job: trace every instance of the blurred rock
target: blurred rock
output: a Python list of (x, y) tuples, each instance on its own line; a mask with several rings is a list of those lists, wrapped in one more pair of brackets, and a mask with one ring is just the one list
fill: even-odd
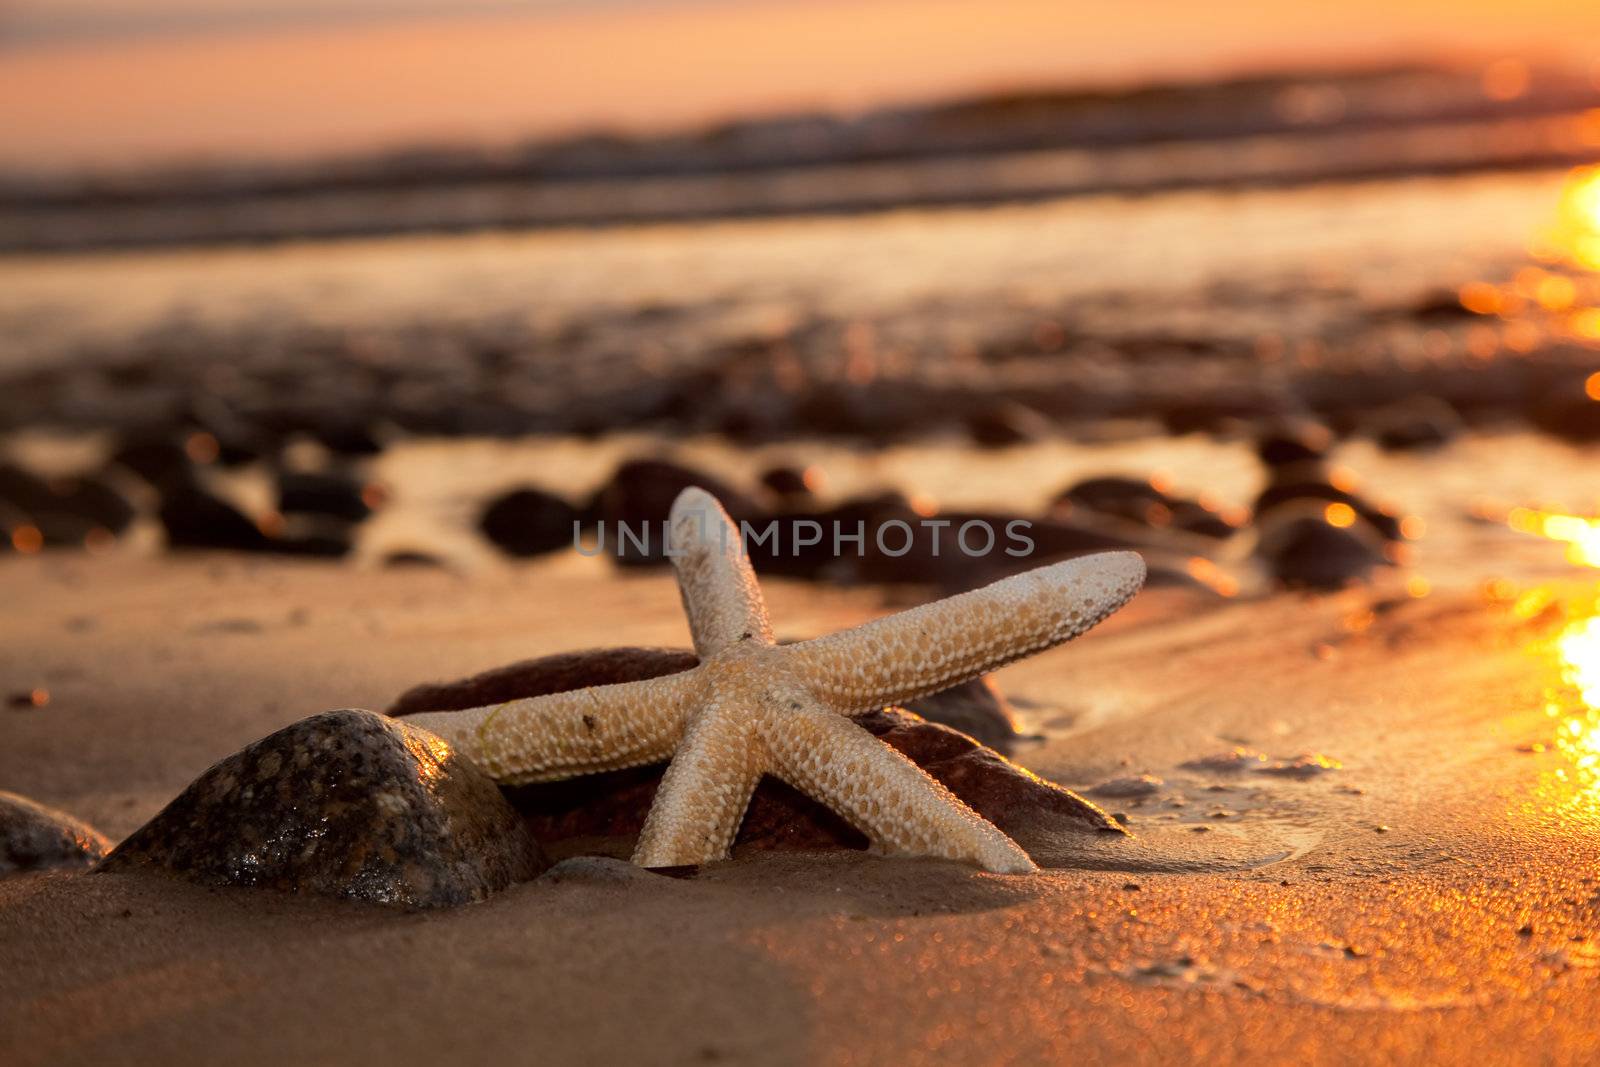
[(1276, 581), (1286, 587), (1330, 591), (1368, 579), (1376, 568), (1387, 563), (1382, 538), (1363, 523), (1341, 528), (1330, 524), (1322, 510), (1313, 507), (1309, 509), (1282, 508), (1260, 524), (1256, 553)]
[(121, 535), (137, 516), (135, 506), (105, 479), (84, 475), (44, 478), (16, 464), (0, 462), (0, 503), (21, 514), (39, 530), (46, 545), (80, 545), (96, 531), (112, 536)]
[(1063, 517), (1083, 508), (1150, 526), (1164, 526), (1170, 523), (1175, 500), (1151, 481), (1117, 476), (1099, 476), (1082, 480), (1057, 495), (1050, 505), (1051, 513)]
[(1054, 435), (1055, 428), (1051, 420), (1039, 412), (1022, 404), (1011, 402), (1001, 402), (970, 412), (965, 418), (966, 429), (975, 444), (985, 448), (1001, 448), (1046, 440)]
[(125, 437), (112, 452), (109, 462), (136, 474), (146, 482), (159, 489), (170, 483), (189, 480), (194, 463), (187, 450), (185, 436), (177, 431), (154, 430), (138, 432)]
[(1589, 397), (1587, 390), (1587, 380), (1573, 380), (1541, 393), (1530, 405), (1527, 414), (1529, 420), (1542, 431), (1567, 441), (1586, 443), (1600, 440), (1600, 401)]
[(1332, 434), (1325, 426), (1309, 421), (1291, 421), (1282, 423), (1258, 439), (1256, 449), (1259, 459), (1268, 469), (1302, 463), (1322, 463), (1333, 443)]
[(529, 557), (561, 550), (574, 544), (574, 527), (580, 518), (577, 509), (563, 499), (533, 487), (521, 487), (499, 496), (486, 507), (478, 521), (478, 527), (485, 537), (510, 556)]
[(246, 551), (266, 551), (270, 546), (270, 539), (256, 523), (233, 505), (214, 494), (195, 480), (181, 480), (165, 485), (158, 508), (158, 517), (165, 531), (168, 547), (174, 549), (220, 549)]
[(0, 791), (0, 877), (39, 870), (65, 868), (88, 868), (101, 859), (110, 847), (109, 841), (100, 833), (79, 819), (58, 810), (46, 807), (15, 793)]
[(790, 507), (810, 502), (823, 481), (821, 471), (815, 467), (800, 468), (786, 465), (779, 465), (766, 469), (759, 478), (760, 484), (784, 505)]
[[(695, 485), (714, 495), (735, 522), (759, 520), (763, 510), (755, 500), (709, 474), (666, 460), (631, 460), (620, 465), (606, 484), (595, 495), (587, 510), (589, 516), (605, 524), (605, 555), (623, 565), (645, 565), (665, 563), (663, 524), (667, 521), (673, 501), (682, 490)], [(648, 548), (618, 537), (618, 524), (625, 525), (641, 539), (648, 533)], [(566, 532), (567, 544), (571, 538), (570, 524)]]
[(408, 907), (454, 906), (484, 899), (489, 893), (537, 876), (549, 862), (492, 780), (435, 736), (370, 712), (347, 710), (320, 714), (293, 724), (249, 746), (206, 771), (158, 815), (116, 848), (98, 868), (105, 873), (150, 872), (203, 884), (255, 887)]
[(1347, 505), (1362, 522), (1387, 540), (1398, 541), (1405, 539), (1402, 529), (1403, 518), (1387, 506), (1374, 503), (1355, 493), (1320, 480), (1292, 480), (1270, 484), (1255, 500), (1253, 510), (1258, 524), (1268, 523), (1273, 513), (1286, 507), (1299, 511), (1310, 511), (1313, 503), (1322, 502)]
[(1417, 396), (1371, 413), (1363, 422), (1363, 427), (1380, 447), (1389, 451), (1416, 451), (1440, 448), (1463, 433), (1464, 425), (1460, 416), (1448, 402), (1434, 396)]
[(324, 516), (355, 522), (366, 519), (382, 499), (382, 489), (349, 474), (331, 471), (315, 472), (282, 471), (277, 478), (278, 510), (285, 514), (303, 514)]
[(489, 670), (455, 682), (422, 684), (405, 692), (386, 710), (388, 715), (401, 716), (429, 711), (458, 710), (592, 686), (641, 680), (688, 670), (700, 662), (691, 650), (641, 647), (620, 647), (573, 651), (536, 658)]

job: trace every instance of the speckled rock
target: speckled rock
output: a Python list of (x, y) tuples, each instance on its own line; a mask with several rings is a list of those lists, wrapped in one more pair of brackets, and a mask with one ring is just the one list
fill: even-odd
[(0, 877), (38, 870), (62, 868), (86, 868), (99, 861), (110, 847), (109, 841), (89, 825), (66, 813), (46, 807), (17, 794), (0, 791)]
[[(968, 804), (1028, 848), (1030, 839), (1064, 833), (1125, 833), (1121, 826), (1090, 802), (1023, 769), (967, 735), (906, 710), (891, 707), (855, 720), (928, 771)], [(593, 685), (641, 679), (691, 668), (697, 661), (688, 650), (619, 648), (560, 654), (480, 674), (458, 683), (417, 687), (403, 695), (389, 711), (394, 715), (464, 708)], [(537, 838), (559, 852), (560, 842), (579, 841), (596, 850), (626, 852), (614, 843), (638, 835), (653, 800), (665, 766), (656, 765), (508, 789), (507, 794)], [(736, 848), (787, 849), (866, 848), (866, 839), (835, 813), (779, 781), (767, 777), (756, 789), (736, 840)], [(998, 730), (997, 712), (1010, 727), (1009, 715), (994, 687), (980, 680), (916, 704), (975, 724), (988, 716), (986, 729)]]
[(205, 772), (158, 815), (117, 847), (98, 869), (103, 872), (146, 871), (171, 875), (202, 884), (249, 886), (413, 907), (453, 906), (481, 900), (494, 891), (538, 875), (549, 862), (492, 780), (432, 735), (367, 711), (345, 710), (314, 715), (254, 743)]
[(697, 665), (699, 660), (691, 650), (642, 647), (621, 647), (573, 651), (541, 657), (486, 671), (455, 682), (419, 685), (403, 693), (386, 712), (393, 717), (431, 711), (458, 710), (592, 686), (642, 680), (687, 670)]

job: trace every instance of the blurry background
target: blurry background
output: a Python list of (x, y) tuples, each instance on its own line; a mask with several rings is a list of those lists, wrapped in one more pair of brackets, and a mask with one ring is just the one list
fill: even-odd
[[(1577, 0), (1350, 0), (1341, 4), (1004, 2), (568, 0), (12, 0), (0, 16), (0, 519), (12, 550), (221, 548), (454, 565), (562, 550), (576, 521), (653, 517), (682, 480), (714, 481), (750, 515), (1025, 514), (1047, 522), (1054, 554), (1127, 543), (1172, 557), (1171, 577), (1228, 593), (1253, 582), (1328, 585), (1415, 563), (1426, 535), (1440, 572), (1481, 549), (1480, 528), (1557, 531), (1599, 559), (1588, 443), (1600, 439), (1600, 95), (1600, 8)], [(822, 560), (767, 566), (821, 579), (960, 582), (934, 562), (846, 567)]]

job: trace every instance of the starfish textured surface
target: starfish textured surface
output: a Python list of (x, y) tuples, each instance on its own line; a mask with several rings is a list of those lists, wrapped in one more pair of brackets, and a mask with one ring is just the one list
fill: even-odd
[(725, 858), (760, 777), (772, 774), (839, 813), (885, 853), (961, 859), (995, 872), (1022, 873), (1036, 869), (1026, 852), (913, 763), (849, 718), (932, 693), (1066, 641), (1088, 630), (1130, 600), (1143, 584), (1146, 567), (1135, 552), (1108, 552), (1050, 565), (827, 637), (776, 647), (759, 585), (741, 547), (738, 529), (711, 495), (692, 487), (676, 498), (670, 520), (675, 567), (699, 665), (681, 674), (530, 698), (482, 708), (409, 716), (408, 723), (436, 732), (506, 784), (547, 781), (671, 759), (637, 845), (634, 862), (646, 868), (695, 864)]

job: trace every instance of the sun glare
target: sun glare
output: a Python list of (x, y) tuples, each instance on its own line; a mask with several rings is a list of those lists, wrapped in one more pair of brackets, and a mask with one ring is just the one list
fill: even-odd
[(1507, 523), (1514, 530), (1568, 543), (1568, 560), (1576, 564), (1600, 568), (1600, 520), (1565, 514), (1539, 511), (1531, 508), (1520, 507), (1512, 509), (1507, 518)]

